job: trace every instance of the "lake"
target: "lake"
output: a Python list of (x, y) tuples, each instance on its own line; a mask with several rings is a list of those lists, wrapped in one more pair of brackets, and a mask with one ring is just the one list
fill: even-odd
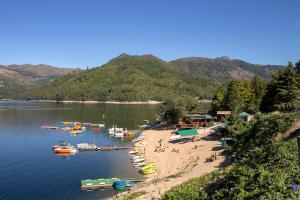
[(84, 122), (101, 123), (103, 114), (106, 127), (110, 127), (115, 124), (119, 127), (125, 127), (131, 130), (136, 129), (138, 124), (143, 124), (144, 119), (154, 120), (155, 114), (158, 110), (158, 105), (127, 105), (105, 104), (64, 104), (9, 101), (7, 102), (0, 102), (0, 144), (1, 148), (0, 155), (0, 199), (52, 199), (102, 199), (116, 194), (116, 190), (110, 189), (105, 190), (83, 191), (80, 188), (80, 180), (85, 179), (89, 179), (117, 177), (138, 177), (140, 176), (136, 168), (132, 167), (128, 155), (129, 150), (125, 150), (106, 152), (79, 152), (74, 155), (64, 156), (55, 155), (51, 149), (52, 145), (58, 144), (59, 141), (64, 140), (74, 144), (86, 142), (91, 143), (95, 141), (97, 145), (102, 146), (107, 145), (128, 146), (131, 144), (130, 140), (124, 140), (111, 138), (103, 131), (96, 133), (89, 131), (75, 137), (70, 136), (69, 132), (43, 130), (39, 127), (43, 125), (47, 125), (63, 127), (59, 122), (64, 121), (79, 121)]

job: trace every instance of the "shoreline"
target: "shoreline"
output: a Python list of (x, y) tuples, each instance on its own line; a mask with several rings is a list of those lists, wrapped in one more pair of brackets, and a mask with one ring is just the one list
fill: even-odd
[[(199, 140), (194, 142), (188, 142), (183, 144), (175, 143), (169, 143), (168, 140), (171, 135), (173, 130), (148, 130), (144, 131), (145, 137), (144, 141), (146, 142), (145, 151), (144, 155), (147, 162), (154, 162), (157, 164), (156, 168), (158, 172), (148, 175), (144, 175), (147, 179), (144, 183), (140, 183), (134, 186), (127, 192), (118, 194), (110, 199), (113, 200), (124, 200), (131, 194), (137, 192), (145, 191), (146, 193), (136, 198), (138, 200), (150, 200), (154, 197), (159, 198), (167, 191), (173, 187), (189, 180), (195, 178), (222, 168), (225, 160), (224, 156), (213, 162), (207, 162), (211, 155), (211, 153), (217, 149), (221, 149), (220, 138), (214, 134), (214, 131), (210, 128), (206, 128), (206, 130), (202, 129), (198, 129), (199, 134)], [(161, 152), (153, 151), (157, 148), (162, 148), (165, 150)], [(144, 147), (141, 149), (136, 149), (141, 152), (144, 151)], [(163, 140), (160, 147), (158, 140)], [(178, 152), (174, 151), (175, 148)]]
[[(7, 99), (0, 99), (0, 103), (2, 100), (3, 102), (8, 101), (21, 101), (32, 102), (36, 102), (55, 103), (64, 103), (68, 104), (69, 103), (88, 104), (123, 104), (130, 105), (147, 104), (154, 105), (164, 103), (161, 101), (150, 100), (148, 101), (101, 101), (89, 100), (85, 101), (71, 100), (64, 100), (60, 101), (52, 100), (25, 100)], [(210, 103), (213, 101), (208, 99), (198, 100), (199, 103)]]
[(3, 101), (21, 101), (36, 102), (53, 103), (63, 103), (67, 104), (70, 103), (87, 104), (122, 104), (131, 105), (146, 104), (153, 105), (160, 104), (163, 102), (151, 100), (147, 101), (93, 101), (95, 100), (86, 101), (68, 100), (59, 101), (51, 100), (21, 100), (5, 99), (1, 99), (0, 102)]

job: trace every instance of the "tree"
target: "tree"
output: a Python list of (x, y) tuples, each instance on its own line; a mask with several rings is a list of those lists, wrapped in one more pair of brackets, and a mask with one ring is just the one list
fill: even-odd
[(184, 96), (186, 97), (178, 97), (170, 98), (162, 103), (160, 107), (160, 108), (162, 119), (166, 121), (171, 124), (177, 124), (181, 118), (185, 115), (194, 111), (197, 111), (198, 105), (197, 99), (189, 97)]
[(263, 99), (261, 106), (262, 111), (267, 112), (278, 110), (283, 111), (291, 111), (295, 109), (299, 105), (300, 99), (300, 77), (295, 66), (290, 62), (289, 63), (286, 69), (278, 71), (272, 78), (271, 82), (267, 85), (267, 91)]
[(223, 108), (223, 103), (226, 91), (224, 87), (222, 86), (220, 86), (217, 90), (212, 100), (211, 110), (211, 114), (215, 115), (218, 110), (222, 110)]
[(297, 70), (297, 72), (300, 76), (300, 59), (295, 65), (295, 66)]
[(256, 112), (259, 111), (260, 105), (263, 97), (265, 93), (266, 87), (266, 82), (260, 78), (256, 75), (255, 75), (250, 82), (251, 92), (251, 98), (249, 102), (248, 109), (248, 110), (252, 112)]
[(224, 100), (224, 108), (232, 111), (235, 110), (247, 110), (251, 95), (251, 91), (249, 82), (248, 81), (240, 80), (234, 80), (230, 82), (227, 88), (226, 93)]

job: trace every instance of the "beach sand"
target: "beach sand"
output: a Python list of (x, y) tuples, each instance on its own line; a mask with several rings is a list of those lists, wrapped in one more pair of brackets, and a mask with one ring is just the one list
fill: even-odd
[[(148, 193), (137, 198), (143, 200), (150, 199), (153, 197), (158, 198), (172, 187), (182, 183), (192, 178), (195, 178), (218, 169), (223, 166), (224, 158), (221, 157), (213, 162), (206, 161), (210, 158), (212, 151), (217, 151), (222, 149), (220, 146), (220, 138), (214, 135), (211, 131), (211, 129), (201, 129), (200, 131), (199, 141), (180, 144), (173, 144), (168, 142), (173, 130), (149, 130), (145, 131), (145, 135), (146, 147), (139, 147), (141, 152), (145, 151), (145, 158), (147, 162), (156, 162), (158, 171), (150, 175), (147, 175), (148, 179), (144, 183), (138, 184), (131, 188), (130, 192), (145, 191)], [(126, 199), (126, 195), (120, 195), (114, 198), (116, 199)], [(154, 152), (158, 145), (160, 149), (165, 149), (164, 152)], [(158, 141), (162, 139), (161, 146)], [(176, 152), (173, 152), (175, 148)]]

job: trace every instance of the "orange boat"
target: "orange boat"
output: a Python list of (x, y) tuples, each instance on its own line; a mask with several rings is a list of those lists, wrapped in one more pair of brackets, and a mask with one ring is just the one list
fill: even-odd
[(77, 152), (77, 149), (75, 147), (71, 146), (64, 146), (66, 147), (61, 147), (54, 149), (55, 152), (59, 154), (71, 154)]

